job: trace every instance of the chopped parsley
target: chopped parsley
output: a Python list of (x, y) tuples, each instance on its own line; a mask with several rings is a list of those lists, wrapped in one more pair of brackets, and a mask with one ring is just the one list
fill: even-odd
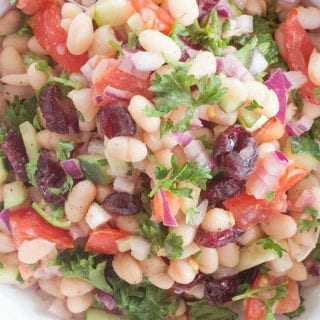
[(157, 180), (158, 180), (155, 186), (149, 194), (150, 198), (154, 196), (156, 192), (163, 188), (179, 196), (191, 198), (192, 196), (192, 189), (184, 187), (180, 188), (177, 185), (178, 182), (184, 181), (188, 181), (198, 186), (202, 189), (206, 189), (206, 181), (212, 177), (210, 168), (204, 163), (200, 163), (192, 161), (186, 161), (184, 165), (181, 167), (178, 166), (175, 156), (172, 156), (171, 161), (172, 169), (167, 169), (161, 164), (157, 164), (155, 171), (155, 175)]
[(110, 40), (108, 41), (109, 45), (110, 45), (116, 49), (120, 55), (124, 55), (123, 49), (121, 45), (122, 44), (120, 44), (117, 42), (113, 40)]
[(196, 301), (192, 302), (187, 302), (187, 306), (189, 307), (189, 310), (191, 317), (192, 320), (233, 320), (237, 319), (238, 315), (234, 312), (231, 310), (225, 307), (216, 305), (211, 305), (203, 301)]
[(64, 194), (68, 192), (72, 189), (74, 183), (72, 178), (70, 177), (72, 176), (67, 175), (64, 183), (58, 188), (49, 188), (49, 191), (54, 195), (60, 195)]
[(9, 127), (14, 129), (19, 130), (19, 125), (26, 121), (33, 123), (33, 120), (37, 112), (37, 101), (35, 97), (27, 99), (22, 99), (20, 100), (18, 96), (14, 96), (14, 100), (12, 102), (8, 102), (3, 116), (3, 120), (5, 124)]
[(292, 90), (291, 91), (291, 96), (294, 103), (297, 107), (300, 112), (302, 111), (303, 107), (303, 98), (299, 90), (300, 89), (294, 89)]
[(301, 136), (297, 137), (291, 137), (288, 139), (290, 144), (292, 154), (306, 153), (309, 154), (318, 161), (320, 161), (320, 148), (317, 142), (314, 141), (310, 138), (306, 136)]
[(193, 218), (195, 214), (200, 214), (200, 212), (198, 208), (192, 207), (193, 208), (188, 208), (186, 212), (186, 223), (192, 225), (193, 223)]
[(275, 192), (274, 191), (271, 191), (267, 192), (265, 200), (267, 201), (265, 202), (270, 202), (274, 199), (275, 195)]
[(297, 220), (297, 222), (298, 228), (300, 232), (306, 232), (310, 231), (311, 228), (316, 228), (320, 226), (320, 222), (318, 219), (318, 211), (313, 207), (310, 206), (303, 210), (303, 214), (308, 214), (310, 217), (310, 219), (301, 219)]
[[(233, 297), (232, 300), (234, 302), (249, 298), (255, 299), (261, 301), (265, 306), (266, 310), (266, 314), (264, 318), (266, 320), (274, 320), (276, 319), (273, 313), (272, 308), (275, 303), (279, 300), (283, 298), (287, 295), (287, 283), (285, 282), (279, 285), (257, 288), (253, 289), (249, 288), (242, 294)], [(265, 298), (259, 295), (259, 293), (265, 292), (268, 291), (275, 291), (275, 295), (271, 298)]]
[(315, 98), (319, 101), (320, 101), (320, 87), (317, 87), (313, 89), (312, 92), (313, 93), (315, 94)]
[(31, 184), (34, 186), (36, 186), (36, 179), (37, 165), (37, 161), (33, 160), (31, 161), (29, 161), (26, 165), (26, 170), (29, 182)]
[[(171, 73), (161, 75), (157, 73), (155, 75), (155, 80), (151, 81), (151, 85), (149, 89), (156, 95), (153, 100), (155, 104), (155, 110), (149, 106), (146, 106), (145, 111), (145, 115), (152, 117), (165, 116), (179, 106), (185, 106), (186, 108), (184, 117), (176, 123), (168, 120), (162, 127), (161, 134), (163, 135), (170, 130), (173, 132), (181, 131), (185, 131), (189, 129), (196, 109), (198, 106), (206, 104), (215, 104), (225, 94), (227, 89), (221, 87), (220, 77), (214, 74), (211, 77), (205, 76), (199, 79), (195, 79), (193, 75), (188, 74), (190, 65), (189, 63), (179, 62), (168, 62), (173, 69)], [(199, 97), (195, 97), (193, 93), (194, 88), (199, 90)]]
[(75, 148), (75, 142), (73, 141), (66, 141), (60, 140), (56, 148), (56, 158), (58, 161), (70, 159), (71, 153)]
[(150, 216), (144, 212), (140, 212), (137, 216), (139, 223), (138, 234), (151, 242), (150, 254), (156, 254), (159, 249), (165, 249), (168, 255), (172, 259), (178, 259), (182, 255), (183, 251), (182, 245), (183, 241), (182, 236), (177, 236), (174, 231), (168, 231), (168, 228), (159, 223), (154, 222), (150, 220)]
[(282, 257), (284, 252), (288, 252), (277, 243), (269, 237), (266, 237), (256, 242), (256, 244), (261, 245), (262, 245), (265, 250), (266, 250), (270, 249), (275, 251), (279, 257)]

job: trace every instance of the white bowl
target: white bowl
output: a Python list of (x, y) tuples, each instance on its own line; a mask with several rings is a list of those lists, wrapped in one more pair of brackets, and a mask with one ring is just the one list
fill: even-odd
[[(48, 306), (48, 302), (37, 296), (34, 288), (26, 290), (20, 290), (14, 287), (5, 285), (0, 285), (0, 319), (7, 320), (57, 320), (58, 318), (49, 315), (47, 311)], [(320, 305), (319, 301), (320, 291), (320, 286), (312, 288), (309, 288), (304, 291), (305, 303), (306, 310), (300, 318), (295, 318), (298, 320), (318, 320), (320, 313)]]

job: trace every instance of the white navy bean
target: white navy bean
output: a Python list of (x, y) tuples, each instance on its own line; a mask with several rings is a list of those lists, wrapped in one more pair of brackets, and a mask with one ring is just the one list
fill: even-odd
[(128, 111), (129, 111), (132, 117), (141, 128), (147, 132), (152, 133), (158, 131), (160, 127), (160, 117), (149, 117), (145, 114), (145, 110), (147, 106), (150, 108), (155, 109), (153, 103), (143, 96), (139, 95), (137, 95), (132, 98), (128, 107)]
[(76, 54), (74, 55), (79, 55), (87, 51), (91, 45), (93, 41), (94, 37), (93, 32), (93, 26), (91, 18), (86, 15), (85, 13), (81, 13), (76, 16), (72, 21), (68, 32), (67, 43), (67, 47), (71, 53)]
[(159, 31), (155, 30), (148, 29), (143, 31), (139, 35), (139, 41), (141, 45), (146, 51), (155, 52), (163, 54), (168, 58), (177, 61), (181, 58), (181, 51), (178, 45), (170, 38)]
[(179, 21), (179, 23), (185, 26), (187, 26), (193, 24), (195, 19), (197, 19), (199, 15), (199, 8), (198, 4), (196, 0), (168, 0), (168, 6), (169, 12), (175, 19)]

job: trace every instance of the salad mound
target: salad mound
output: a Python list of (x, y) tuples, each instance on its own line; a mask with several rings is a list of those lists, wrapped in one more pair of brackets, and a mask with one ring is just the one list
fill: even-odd
[(301, 288), (319, 284), (320, 136), (320, 52), (320, 3), (312, 0), (187, 0), (3, 0), (0, 5), (0, 206), (0, 282), (24, 289), (34, 286), (50, 301), (49, 314), (64, 320), (84, 319), (89, 320), (234, 320), (244, 313), (244, 320), (253, 320), (302, 317), (305, 310)]

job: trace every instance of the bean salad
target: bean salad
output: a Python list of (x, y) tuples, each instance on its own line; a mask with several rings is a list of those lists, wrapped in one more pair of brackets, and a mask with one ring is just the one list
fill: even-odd
[(0, 0), (0, 285), (9, 284), (21, 289), (34, 288), (50, 302), (47, 314), (62, 320), (230, 320), (243, 318), (247, 320), (304, 319), (303, 288), (320, 284), (320, 244), (319, 240), (320, 209), (320, 0)]

